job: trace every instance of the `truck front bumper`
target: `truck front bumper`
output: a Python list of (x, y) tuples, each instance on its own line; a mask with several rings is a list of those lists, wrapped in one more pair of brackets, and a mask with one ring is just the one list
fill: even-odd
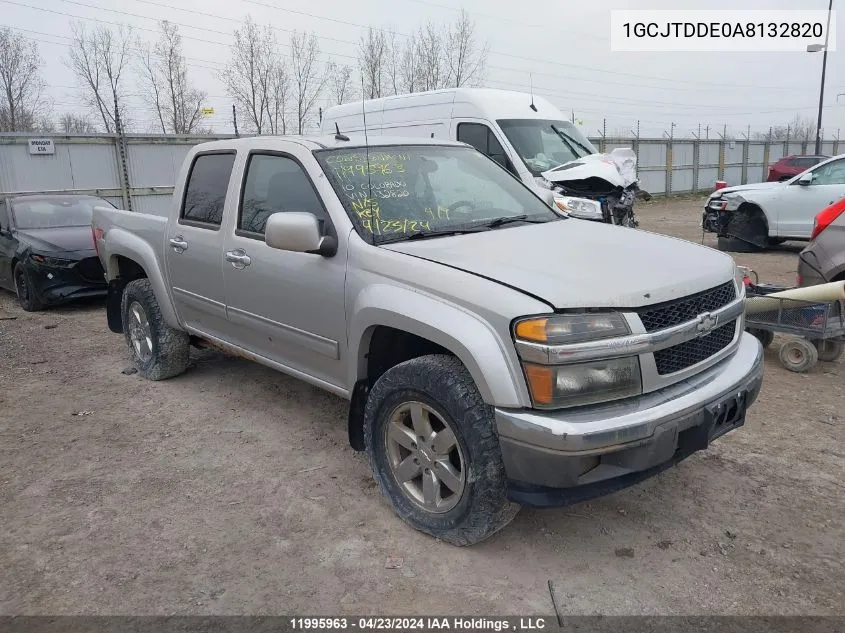
[(762, 384), (763, 364), (762, 347), (755, 337), (743, 332), (737, 351), (722, 362), (691, 378), (661, 390), (623, 401), (550, 412), (531, 410), (496, 409), (497, 428), (512, 501), (531, 506), (560, 506), (582, 501), (632, 485), (665, 469), (697, 451), (706, 448), (711, 441), (744, 423), (746, 410), (756, 399)]

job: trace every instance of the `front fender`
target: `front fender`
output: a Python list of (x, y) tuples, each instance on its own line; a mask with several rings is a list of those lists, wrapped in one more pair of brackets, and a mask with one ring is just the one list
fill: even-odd
[(117, 227), (113, 227), (107, 233), (105, 246), (106, 254), (106, 271), (108, 280), (118, 279), (119, 273), (118, 257), (123, 257), (133, 261), (144, 270), (149, 280), (164, 319), (171, 327), (182, 329), (177, 316), (159, 260), (153, 248), (147, 241), (132, 233)]
[(512, 407), (530, 406), (527, 391), (515, 353), (510, 354), (505, 346), (512, 345), (510, 340), (502, 340), (493, 327), (473, 313), (437, 298), (410, 289), (381, 284), (368, 287), (357, 296), (350, 312), (349, 339), (349, 384), (353, 384), (366, 376), (367, 366), (366, 356), (371, 335), (377, 326), (387, 326), (425, 338), (445, 348), (457, 356), (469, 370), (485, 402), (493, 406)]

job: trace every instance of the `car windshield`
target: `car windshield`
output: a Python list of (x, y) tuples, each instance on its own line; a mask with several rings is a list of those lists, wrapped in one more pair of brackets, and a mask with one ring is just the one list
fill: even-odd
[(530, 119), (510, 119), (506, 120), (498, 120), (498, 124), (533, 176), (538, 176), (545, 171), (590, 154), (599, 152), (586, 137), (572, 123), (565, 121)]
[(39, 229), (78, 226), (89, 226), (91, 223), (93, 206), (112, 205), (104, 200), (92, 197), (73, 198), (51, 197), (34, 197), (30, 199), (23, 198), (14, 200), (11, 205), (16, 228), (24, 230), (29, 229)]
[(369, 153), (363, 148), (319, 150), (315, 154), (359, 233), (374, 243), (455, 232), (490, 230), (523, 222), (546, 222), (560, 219), (549, 206), (494, 162), (470, 147), (422, 145), (369, 147)]

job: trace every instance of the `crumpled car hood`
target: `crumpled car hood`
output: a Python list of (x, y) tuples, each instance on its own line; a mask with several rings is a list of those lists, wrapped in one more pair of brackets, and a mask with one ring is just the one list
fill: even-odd
[(599, 178), (614, 186), (625, 188), (637, 181), (636, 172), (637, 157), (632, 149), (624, 148), (618, 148), (607, 154), (592, 154), (564, 164), (542, 173), (542, 177), (551, 182), (557, 183), (594, 178)]

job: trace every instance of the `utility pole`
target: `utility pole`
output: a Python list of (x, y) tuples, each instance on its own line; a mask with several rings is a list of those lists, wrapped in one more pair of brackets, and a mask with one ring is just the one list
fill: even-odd
[(118, 153), (120, 165), (120, 176), (123, 198), (126, 210), (132, 212), (132, 203), (130, 185), (128, 173), (126, 140), (124, 134), (119, 112), (117, 94), (114, 97), (114, 118)]
[(825, 32), (825, 41), (823, 51), (822, 69), (820, 86), (818, 112), (815, 149), (815, 154), (818, 155), (821, 153), (821, 131), (823, 108), (826, 67), (828, 48), (830, 23), (833, 0), (829, 0), (829, 5), (827, 17), (827, 24)]
[(232, 106), (232, 112), (234, 131), (236, 137), (239, 137), (238, 127), (237, 122), (237, 118), (236, 107), (234, 103)]
[(708, 124), (705, 128), (705, 139), (708, 140), (709, 140), (709, 135), (710, 125)]

